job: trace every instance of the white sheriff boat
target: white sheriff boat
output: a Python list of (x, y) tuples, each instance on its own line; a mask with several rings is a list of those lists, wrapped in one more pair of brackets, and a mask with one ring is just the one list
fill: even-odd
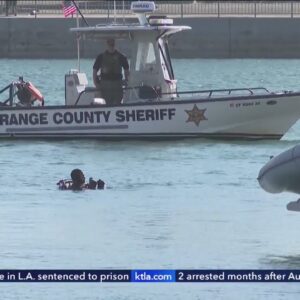
[(9, 89), (10, 97), (0, 105), (0, 137), (76, 137), (110, 139), (145, 138), (168, 138), (191, 137), (260, 139), (280, 139), (300, 117), (300, 92), (270, 92), (264, 88), (251, 88), (216, 90), (178, 91), (168, 48), (168, 38), (175, 33), (192, 28), (185, 26), (175, 26), (172, 19), (145, 15), (155, 10), (154, 2), (132, 2), (131, 9), (138, 16), (139, 24), (123, 24), (99, 25), (92, 27), (79, 27), (70, 29), (78, 36), (104, 41), (108, 38), (127, 39), (131, 46), (129, 83), (124, 89), (122, 104), (117, 106), (110, 106), (105, 103), (105, 99), (98, 98), (96, 89), (88, 86), (86, 74), (74, 70), (65, 76), (65, 104), (58, 106), (42, 105), (38, 106), (32, 105), (34, 98), (43, 101), (42, 96), (32, 85), (21, 80), (13, 83), (1, 91)]

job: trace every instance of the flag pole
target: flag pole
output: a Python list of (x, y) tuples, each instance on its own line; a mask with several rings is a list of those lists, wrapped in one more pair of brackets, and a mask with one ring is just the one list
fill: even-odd
[[(80, 35), (81, 34), (77, 33), (77, 51), (78, 67), (78, 72), (80, 72)], [(76, 23), (78, 29), (79, 26), (79, 15), (78, 10), (77, 8), (76, 15)]]

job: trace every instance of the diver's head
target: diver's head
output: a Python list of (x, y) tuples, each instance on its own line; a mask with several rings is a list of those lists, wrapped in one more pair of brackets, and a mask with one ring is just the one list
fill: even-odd
[(72, 180), (74, 185), (79, 186), (83, 185), (85, 182), (85, 177), (83, 173), (80, 169), (74, 169), (73, 171), (72, 169), (71, 176)]

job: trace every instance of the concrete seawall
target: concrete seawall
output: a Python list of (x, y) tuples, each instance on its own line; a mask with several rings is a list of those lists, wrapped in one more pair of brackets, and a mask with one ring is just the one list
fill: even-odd
[[(300, 19), (282, 18), (235, 18), (194, 18), (174, 19), (175, 24), (190, 25), (193, 29), (173, 36), (170, 40), (170, 47), (172, 56), (178, 58), (300, 58)], [(0, 18), (0, 58), (73, 58), (77, 57), (75, 35), (69, 32), (69, 27), (75, 27), (75, 19), (51, 18), (30, 19), (26, 18)], [(90, 41), (82, 41), (82, 56), (87, 58), (94, 57), (103, 49), (102, 43)], [(90, 24), (106, 23), (106, 19), (97, 19), (89, 18)], [(121, 42), (120, 49), (128, 54), (128, 47)]]

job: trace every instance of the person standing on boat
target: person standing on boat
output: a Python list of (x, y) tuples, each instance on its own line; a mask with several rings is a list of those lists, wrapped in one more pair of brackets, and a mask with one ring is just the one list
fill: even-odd
[(108, 105), (120, 105), (123, 97), (122, 80), (123, 78), (122, 73), (122, 69), (124, 70), (125, 82), (128, 82), (129, 74), (129, 65), (126, 56), (121, 53), (115, 49), (115, 41), (112, 37), (106, 40), (107, 44), (107, 50), (104, 52), (98, 55), (93, 66), (93, 80), (95, 85), (99, 90), (101, 94), (101, 97), (103, 97)]

